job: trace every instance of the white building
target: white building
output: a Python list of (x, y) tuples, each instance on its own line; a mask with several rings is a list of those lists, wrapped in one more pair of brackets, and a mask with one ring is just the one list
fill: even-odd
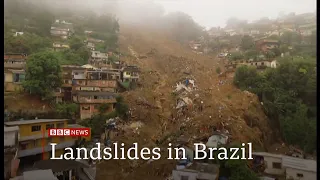
[(316, 180), (317, 178), (316, 161), (312, 160), (305, 159), (292, 157), (283, 155), (267, 153), (268, 152), (253, 152), (252, 154), (254, 158), (259, 157), (263, 157), (263, 161), (265, 165), (265, 168), (264, 173), (272, 175), (285, 175), (286, 179), (299, 180)]
[(317, 178), (317, 169), (316, 171), (317, 166), (317, 162), (313, 160), (304, 159), (291, 157), (287, 156), (283, 156), (282, 159), (283, 166), (285, 169), (286, 175), (286, 179), (301, 180), (316, 180)]
[(253, 152), (252, 155), (255, 156), (262, 156), (264, 159), (265, 166), (266, 168), (264, 172), (268, 174), (275, 175), (283, 175), (285, 172), (285, 170), (282, 165), (282, 155), (268, 153), (266, 152)]
[(19, 128), (18, 126), (8, 127), (4, 126), (4, 146), (7, 147), (12, 147), (16, 145), (18, 141), (18, 135), (19, 137), (18, 131), (19, 133)]

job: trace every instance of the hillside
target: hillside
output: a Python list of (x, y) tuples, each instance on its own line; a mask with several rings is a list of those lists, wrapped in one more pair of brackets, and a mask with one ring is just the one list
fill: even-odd
[[(203, 55), (197, 55), (190, 50), (171, 40), (167, 35), (156, 30), (145, 27), (136, 27), (121, 25), (119, 40), (120, 48), (121, 52), (127, 55), (122, 60), (131, 65), (137, 65), (141, 68), (140, 85), (137, 89), (122, 94), (131, 108), (132, 116), (131, 121), (140, 121), (145, 125), (137, 129), (139, 133), (130, 131), (125, 131), (125, 133), (111, 140), (127, 144), (138, 142), (140, 147), (145, 146), (149, 147), (155, 146), (155, 140), (163, 142), (160, 146), (165, 146), (170, 142), (174, 142), (180, 133), (190, 138), (190, 143), (197, 142), (202, 138), (209, 138), (212, 129), (203, 130), (212, 126), (220, 127), (222, 123), (226, 129), (230, 132), (232, 141), (243, 142), (253, 142), (253, 148), (262, 148), (271, 143), (272, 136), (271, 130), (268, 124), (268, 120), (264, 113), (261, 105), (256, 96), (247, 92), (243, 92), (232, 85), (232, 78), (219, 79), (215, 70), (217, 66), (222, 66), (217, 59)], [(162, 159), (148, 164), (142, 160), (137, 162), (126, 160), (119, 161), (115, 160), (101, 162), (98, 166), (97, 175), (98, 179), (141, 179), (142, 175), (145, 179), (163, 179), (171, 174), (172, 169), (175, 165), (175, 161), (166, 160), (162, 156)], [(196, 107), (202, 100), (204, 105), (202, 113), (196, 110), (189, 110), (185, 119), (183, 117), (172, 119), (176, 112), (175, 108), (176, 98), (172, 93), (177, 83), (187, 77), (194, 79), (197, 89), (188, 94), (189, 98), (193, 99)], [(219, 80), (223, 80), (224, 84), (219, 86)], [(148, 171), (148, 178), (146, 176), (146, 171)], [(183, 125), (183, 129), (179, 131)]]

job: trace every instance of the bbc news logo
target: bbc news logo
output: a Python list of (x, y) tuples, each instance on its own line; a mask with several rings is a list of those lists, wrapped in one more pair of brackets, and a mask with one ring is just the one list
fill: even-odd
[(49, 129), (48, 131), (48, 135), (49, 137), (56, 136), (74, 136), (79, 137), (79, 136), (83, 137), (83, 136), (87, 137), (90, 136), (90, 128), (52, 128), (54, 129)]

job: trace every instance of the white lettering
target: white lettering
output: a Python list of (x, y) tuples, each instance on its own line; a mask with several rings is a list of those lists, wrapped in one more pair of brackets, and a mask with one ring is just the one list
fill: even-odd
[(253, 159), (252, 156), (252, 143), (247, 143), (249, 146), (249, 158), (247, 159)]
[[(137, 150), (138, 146), (137, 143), (133, 143), (134, 147), (129, 148), (127, 152), (127, 155), (130, 160), (132, 160), (137, 159), (135, 160), (139, 159), (138, 155), (138, 151)], [(134, 152), (134, 157), (131, 157), (131, 153), (132, 149)]]
[[(227, 149), (223, 147), (219, 148), (219, 151), (222, 150), (224, 151), (221, 153), (219, 152), (218, 156), (219, 160), (226, 159), (228, 159), (227, 155), (228, 153), (227, 154)], [(223, 158), (219, 155), (223, 154), (224, 156), (224, 158)]]
[[(88, 157), (88, 153), (86, 148), (76, 148), (77, 150), (77, 158), (75, 159), (90, 159)], [(82, 149), (83, 151), (84, 157), (82, 157), (81, 152)]]
[[(90, 158), (94, 160), (98, 160), (97, 159), (101, 160), (102, 159), (101, 156), (100, 148), (101, 149), (100, 145), (101, 147), (100, 143), (96, 143), (97, 147), (92, 148), (90, 151)], [(96, 153), (94, 154), (93, 155), (94, 151), (96, 151)], [(96, 157), (94, 157), (94, 155), (98, 156)]]
[(52, 148), (52, 152), (51, 150), (52, 154), (51, 152), (51, 158), (49, 159), (63, 159), (63, 155), (59, 155), (61, 156), (57, 158), (55, 158), (55, 145), (56, 147), (57, 143), (50, 143), (50, 144)]
[[(149, 158), (151, 157), (146, 157), (143, 155), (150, 155), (150, 149), (148, 148), (142, 148), (140, 154), (142, 159), (147, 160), (151, 159)], [(148, 152), (143, 152), (146, 150)]]
[(153, 160), (157, 160), (161, 158), (160, 150), (161, 152), (160, 148), (156, 147), (158, 148), (153, 148), (152, 152), (153, 152), (154, 155), (157, 155), (157, 157), (156, 159), (153, 155), (152, 158)]
[(230, 153), (232, 153), (230, 159), (239, 159), (239, 155), (237, 153), (239, 149), (240, 148), (230, 148)]
[[(73, 149), (69, 147), (65, 149), (65, 151), (69, 151), (64, 154), (64, 159), (69, 160), (74, 160), (75, 159), (74, 156)], [(69, 154), (69, 158), (68, 156)]]
[[(195, 148), (195, 158), (193, 159), (200, 159), (198, 160), (202, 159), (205, 159), (207, 155), (206, 150), (205, 152), (206, 146), (204, 144), (200, 143), (196, 143), (194, 144)], [(203, 157), (199, 157), (199, 152), (201, 152), (205, 155)], [(200, 150), (199, 151), (199, 146), (202, 146), (202, 149)]]

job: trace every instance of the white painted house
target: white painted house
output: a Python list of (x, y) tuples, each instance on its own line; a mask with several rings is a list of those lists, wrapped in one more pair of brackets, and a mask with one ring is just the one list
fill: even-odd
[(317, 178), (317, 162), (314, 160), (312, 160), (297, 158), (287, 156), (283, 156), (282, 160), (283, 166), (285, 169), (286, 175), (286, 179), (301, 180), (316, 180)]
[(268, 174), (275, 175), (283, 175), (285, 172), (285, 170), (282, 165), (282, 155), (268, 153), (266, 152), (253, 152), (252, 155), (255, 156), (262, 156), (264, 159), (265, 166), (266, 168), (264, 172)]
[(305, 159), (288, 156), (277, 154), (273, 154), (265, 152), (253, 152), (252, 154), (254, 158), (257, 156), (263, 157), (264, 162), (265, 166), (265, 170), (264, 173), (272, 175), (285, 175), (286, 179), (295, 180), (316, 180), (317, 178), (317, 173), (316, 166), (317, 162), (314, 160)]

